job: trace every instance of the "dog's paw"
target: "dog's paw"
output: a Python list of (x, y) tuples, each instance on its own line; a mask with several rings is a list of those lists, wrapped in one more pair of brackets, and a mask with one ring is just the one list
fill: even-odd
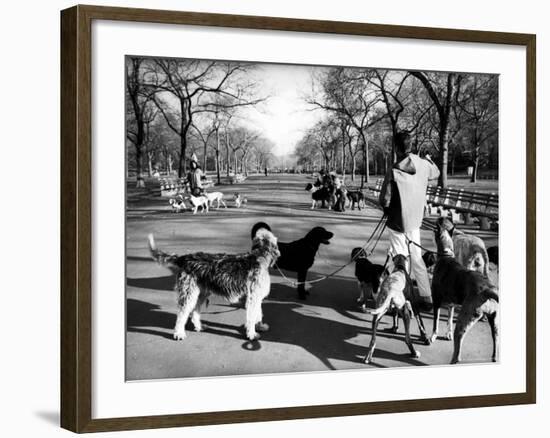
[(184, 340), (186, 338), (186, 334), (185, 331), (175, 331), (173, 335), (173, 338), (176, 340)]
[(202, 330), (202, 324), (195, 324), (193, 327), (195, 332), (201, 332)]
[(415, 352), (411, 354), (412, 357), (416, 359), (420, 358), (421, 357), (421, 353), (419, 351), (415, 350)]
[(368, 354), (363, 360), (363, 363), (367, 364), (371, 363), (372, 359)]
[(260, 339), (260, 334), (258, 333), (247, 333), (247, 336), (246, 336), (249, 341), (256, 341)]
[(445, 337), (446, 340), (452, 341), (454, 338), (453, 333), (454, 332), (451, 331), (447, 332), (447, 333)]
[(267, 332), (270, 328), (270, 326), (266, 323), (262, 322), (258, 322), (255, 327), (256, 331), (259, 332)]
[(430, 339), (430, 343), (434, 343), (437, 340), (438, 336), (438, 335), (434, 333), (434, 335), (433, 333)]
[(425, 336), (421, 336), (420, 339), (421, 342), (425, 345), (430, 345), (432, 342), (430, 338), (429, 340), (429, 338)]
[(398, 332), (398, 326), (392, 326), (392, 329), (391, 327), (390, 332), (395, 334), (396, 333)]

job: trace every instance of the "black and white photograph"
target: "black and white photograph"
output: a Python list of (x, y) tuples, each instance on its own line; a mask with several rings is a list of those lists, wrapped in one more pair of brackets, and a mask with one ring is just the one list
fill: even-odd
[(142, 380), (451, 365), (499, 362), (499, 74), (435, 71), (399, 70), (376, 67), (277, 64), (205, 59), (125, 56), (125, 108), (126, 214), (126, 380)]

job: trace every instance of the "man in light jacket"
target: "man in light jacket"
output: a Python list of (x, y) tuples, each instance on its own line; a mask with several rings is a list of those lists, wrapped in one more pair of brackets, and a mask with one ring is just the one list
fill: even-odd
[(416, 279), (419, 297), (419, 301), (431, 304), (431, 290), (426, 267), (423, 261), (420, 248), (410, 242), (420, 243), (420, 230), (425, 210), (428, 181), (439, 177), (440, 171), (427, 154), (424, 159), (410, 152), (410, 135), (406, 132), (398, 132), (395, 138), (395, 144), (397, 160), (385, 177), (381, 190), (379, 201), (387, 216), (387, 225), (389, 232), (390, 247), (394, 256), (400, 254), (410, 256), (411, 270), (412, 277)]

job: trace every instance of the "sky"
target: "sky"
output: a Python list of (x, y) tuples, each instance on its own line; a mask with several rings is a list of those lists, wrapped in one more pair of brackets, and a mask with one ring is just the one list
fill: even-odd
[(275, 144), (274, 154), (279, 156), (292, 153), (296, 144), (304, 134), (321, 116), (321, 111), (317, 110), (312, 111), (312, 106), (305, 103), (304, 97), (311, 88), (311, 66), (305, 66), (274, 64), (260, 64), (255, 75), (263, 84), (263, 91), (271, 97), (259, 108), (252, 108), (247, 111), (245, 116), (251, 126), (258, 130)]

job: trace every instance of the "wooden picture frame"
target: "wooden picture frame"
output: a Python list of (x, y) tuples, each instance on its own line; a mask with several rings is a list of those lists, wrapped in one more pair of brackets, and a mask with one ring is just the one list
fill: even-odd
[[(536, 398), (536, 159), (536, 121), (535, 35), (525, 34), (309, 20), (281, 18), (88, 6), (76, 6), (61, 12), (61, 426), (75, 432), (89, 432), (296, 419), (494, 406), (536, 403)], [(342, 34), (377, 37), (421, 39), (438, 41), (469, 42), (522, 46), (526, 48), (526, 121), (527, 190), (526, 195), (526, 314), (526, 390), (522, 393), (326, 405), (169, 415), (92, 419), (92, 268), (92, 190), (91, 186), (92, 170), (91, 142), (92, 138), (92, 117), (91, 62), (92, 24), (93, 20), (106, 20), (270, 30)]]

